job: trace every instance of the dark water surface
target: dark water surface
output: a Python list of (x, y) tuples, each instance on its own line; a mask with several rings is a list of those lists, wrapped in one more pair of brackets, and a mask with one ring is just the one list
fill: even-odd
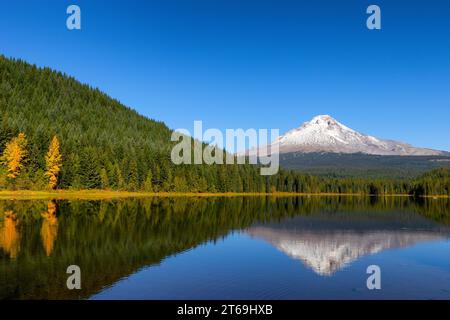
[[(450, 199), (442, 199), (414, 201), (406, 198), (321, 197), (248, 197), (244, 198), (158, 198), (100, 201), (0, 201), (0, 299), (277, 299), (450, 299)], [(69, 265), (78, 265), (81, 271), (81, 290), (68, 290), (66, 282), (69, 275), (66, 271)], [(366, 271), (369, 265), (378, 265), (381, 271), (381, 290), (368, 290), (366, 283), (369, 276)]]

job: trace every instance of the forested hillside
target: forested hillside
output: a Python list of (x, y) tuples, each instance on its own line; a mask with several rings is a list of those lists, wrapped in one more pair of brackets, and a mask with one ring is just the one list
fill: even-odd
[(0, 57), (0, 153), (4, 151), (6, 144), (20, 133), (26, 133), (28, 155), (26, 168), (14, 182), (14, 188), (42, 188), (47, 184), (44, 178), (45, 166), (45, 155), (51, 140), (55, 135), (61, 143), (62, 165), (58, 188), (105, 188), (129, 190), (139, 190), (144, 188), (156, 191), (176, 189), (182, 191), (221, 191), (233, 189), (244, 190), (252, 189), (253, 178), (259, 179), (255, 168), (248, 166), (222, 166), (218, 167), (180, 166), (171, 165), (170, 156), (171, 144), (170, 140), (171, 130), (163, 123), (146, 118), (97, 90), (82, 84), (70, 77), (46, 68), (41, 69), (21, 61), (15, 61)]
[(252, 165), (174, 165), (169, 158), (173, 144), (170, 140), (171, 130), (163, 123), (146, 118), (96, 89), (80, 83), (73, 78), (46, 68), (42, 69), (22, 61), (8, 59), (0, 55), (0, 189), (103, 189), (136, 191), (213, 192), (307, 192), (360, 193), (364, 194), (407, 193), (418, 195), (431, 194), (450, 195), (450, 170), (441, 169), (419, 179), (372, 179), (360, 177), (319, 177), (299, 172), (280, 170), (279, 174), (269, 177), (261, 176), (259, 168)]

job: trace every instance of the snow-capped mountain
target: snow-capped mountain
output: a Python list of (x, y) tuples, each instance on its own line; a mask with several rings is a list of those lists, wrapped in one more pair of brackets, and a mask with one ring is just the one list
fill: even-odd
[[(303, 123), (299, 128), (290, 130), (272, 143), (269, 150), (275, 150), (273, 145), (277, 144), (279, 149), (279, 153), (283, 153), (300, 152), (305, 153), (320, 152), (343, 153), (360, 153), (376, 155), (428, 155), (433, 156), (448, 155), (447, 152), (423, 148), (418, 148), (405, 143), (391, 140), (384, 140), (368, 135), (360, 133), (340, 123), (329, 115), (321, 115), (314, 117), (311, 121)], [(248, 151), (248, 154), (254, 154), (256, 149)], [(261, 149), (259, 154), (264, 154), (265, 147)]]

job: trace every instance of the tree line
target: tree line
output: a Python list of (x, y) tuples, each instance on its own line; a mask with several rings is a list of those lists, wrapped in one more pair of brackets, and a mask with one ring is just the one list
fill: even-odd
[[(260, 176), (256, 166), (248, 165), (193, 165), (171, 166), (167, 163), (161, 162), (154, 170), (149, 170), (144, 178), (140, 177), (137, 160), (133, 162), (127, 175), (123, 174), (120, 167), (109, 162), (107, 166), (100, 166), (92, 159), (86, 159), (83, 166), (78, 167), (83, 174), (69, 184), (69, 188), (99, 189), (133, 191), (160, 192), (254, 192), (269, 193), (280, 192), (303, 193), (344, 193), (377, 195), (386, 194), (408, 194), (416, 196), (429, 195), (450, 195), (450, 168), (444, 168), (436, 169), (417, 178), (405, 180), (323, 177), (304, 174), (294, 171), (281, 170), (276, 176)], [(0, 187), (10, 189), (54, 189), (62, 187), (60, 176), (63, 168), (63, 156), (60, 150), (60, 145), (57, 135), (53, 137), (44, 156), (45, 168), (37, 168), (32, 165), (30, 153), (33, 148), (30, 148), (25, 133), (19, 133), (18, 137), (13, 137), (5, 146), (0, 161), (2, 165), (0, 172)]]

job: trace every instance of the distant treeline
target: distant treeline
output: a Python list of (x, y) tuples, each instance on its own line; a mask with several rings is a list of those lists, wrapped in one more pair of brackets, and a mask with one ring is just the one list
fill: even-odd
[(163, 191), (184, 192), (318, 192), (379, 194), (406, 193), (418, 195), (449, 195), (449, 169), (439, 169), (416, 180), (409, 180), (349, 178), (342, 179), (326, 177), (317, 177), (292, 171), (280, 170), (279, 174), (270, 177), (260, 176), (258, 167), (250, 165), (174, 165), (170, 159), (170, 152), (173, 146), (170, 137), (172, 132), (165, 124), (146, 118), (96, 89), (82, 84), (70, 77), (46, 68), (42, 69), (24, 62), (0, 57), (0, 152), (1, 156), (0, 189), (30, 189), (41, 190), (50, 188), (67, 189), (102, 189), (159, 192)]
[(283, 154), (280, 158), (280, 163), (283, 168), (290, 170), (294, 170), (320, 176), (337, 177), (342, 178), (353, 177), (357, 177), (379, 179), (408, 179), (413, 178), (437, 168), (444, 167), (450, 168), (450, 154), (439, 156), (400, 156), (372, 155), (359, 153), (353, 154), (331, 153), (298, 153), (293, 153)]

